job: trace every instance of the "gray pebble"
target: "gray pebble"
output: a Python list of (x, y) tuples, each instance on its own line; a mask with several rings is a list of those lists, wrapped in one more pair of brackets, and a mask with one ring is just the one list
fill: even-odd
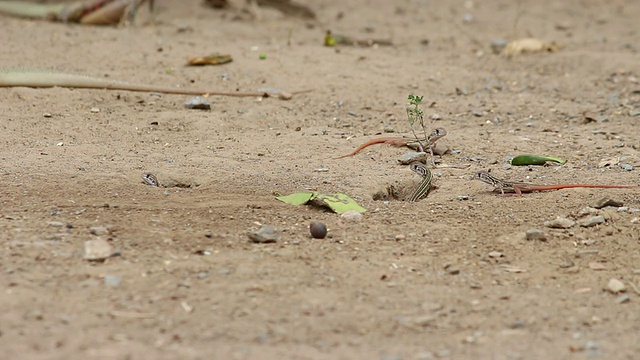
[(607, 290), (612, 293), (615, 294), (621, 293), (626, 291), (626, 287), (623, 282), (617, 279), (613, 278), (611, 278), (608, 283), (607, 286)]
[(508, 42), (507, 40), (503, 39), (494, 39), (493, 41), (492, 39), (491, 46), (492, 52), (495, 54), (499, 54), (506, 46)]
[(582, 219), (581, 218), (578, 222), (580, 227), (591, 227), (596, 226), (596, 225), (605, 223), (605, 219), (604, 216), (598, 215), (600, 216), (592, 216)]
[(403, 165), (407, 165), (411, 163), (416, 161), (421, 162), (426, 162), (428, 157), (426, 152), (420, 152), (413, 151), (403, 154), (398, 160), (398, 162)]
[(616, 303), (621, 304), (626, 303), (630, 301), (630, 296), (626, 294), (624, 294), (615, 299)]
[(566, 218), (557, 217), (556, 219), (549, 221), (545, 221), (544, 224), (545, 227), (561, 229), (565, 229), (573, 227), (576, 224), (573, 220)]
[(443, 143), (438, 142), (433, 146), (432, 150), (435, 155), (437, 155), (441, 156), (449, 152), (450, 152), (450, 148), (446, 145)]
[(624, 170), (628, 171), (632, 171), (634, 169), (633, 165), (625, 163), (620, 163), (619, 166), (621, 168)]
[(354, 210), (349, 210), (340, 215), (341, 219), (347, 222), (356, 222), (361, 221), (363, 218), (363, 214)]
[(390, 125), (388, 125), (384, 127), (383, 132), (386, 133), (395, 133), (396, 131), (394, 127)]
[(84, 246), (84, 250), (83, 259), (93, 261), (99, 260), (103, 260), (113, 255), (113, 250), (111, 245), (107, 241), (100, 239), (95, 239), (91, 240), (85, 241)]
[(622, 201), (606, 197), (599, 199), (590, 205), (590, 206), (594, 208), (599, 209), (609, 206), (616, 207), (620, 207), (624, 204), (623, 203)]
[(104, 279), (104, 282), (106, 286), (118, 286), (121, 282), (122, 280), (120, 276), (112, 275), (106, 275)]
[(528, 229), (525, 234), (525, 238), (528, 240), (547, 241), (547, 237), (546, 233), (542, 230), (538, 229)]
[(211, 108), (210, 103), (204, 98), (200, 96), (197, 96), (190, 99), (185, 103), (185, 107), (188, 109), (206, 110), (210, 110)]
[(106, 227), (102, 226), (93, 226), (95, 227), (90, 227), (90, 229), (89, 230), (91, 234), (96, 235), (105, 235), (109, 233), (108, 229)]
[(270, 226), (264, 226), (257, 231), (251, 232), (247, 235), (251, 241), (255, 243), (274, 243), (280, 239), (280, 236), (276, 232), (274, 228)]

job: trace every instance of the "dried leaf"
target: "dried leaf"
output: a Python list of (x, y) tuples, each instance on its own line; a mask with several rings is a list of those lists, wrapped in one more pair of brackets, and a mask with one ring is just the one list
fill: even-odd
[(215, 65), (219, 65), (228, 63), (232, 61), (231, 55), (227, 55), (215, 53), (207, 56), (201, 56), (197, 57), (195, 56), (191, 56), (187, 57), (188, 65), (191, 66)]

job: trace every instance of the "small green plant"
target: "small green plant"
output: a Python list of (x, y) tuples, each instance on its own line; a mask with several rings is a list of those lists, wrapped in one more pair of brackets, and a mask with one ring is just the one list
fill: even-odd
[[(411, 130), (416, 140), (420, 145), (420, 150), (424, 152), (426, 148), (423, 140), (428, 142), (427, 130), (424, 121), (424, 111), (420, 107), (421, 103), (425, 96), (418, 96), (410, 94), (408, 97), (409, 102), (406, 110)], [(414, 125), (418, 121), (423, 132), (423, 138), (421, 139), (416, 133)]]

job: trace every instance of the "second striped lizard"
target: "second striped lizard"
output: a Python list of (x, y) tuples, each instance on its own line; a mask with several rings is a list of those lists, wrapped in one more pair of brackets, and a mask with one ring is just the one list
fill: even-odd
[[(419, 141), (414, 138), (392, 137), (385, 137), (373, 139), (361, 145), (351, 153), (341, 156), (335, 159), (350, 157), (355, 155), (367, 147), (376, 144), (381, 144), (383, 143), (398, 147), (402, 147), (405, 146), (418, 151), (427, 151), (432, 152), (433, 147), (438, 140), (447, 135), (447, 131), (443, 128), (437, 128), (426, 139), (422, 139)], [(426, 148), (422, 148), (424, 145)]]
[(568, 184), (546, 185), (538, 185), (530, 183), (509, 181), (497, 178), (485, 171), (481, 171), (475, 175), (475, 179), (479, 180), (494, 187), (494, 192), (499, 192), (503, 195), (509, 195), (507, 193), (516, 193), (513, 195), (521, 195), (528, 192), (556, 190), (570, 188), (621, 188), (640, 189), (640, 186), (630, 185), (614, 185), (592, 184)]

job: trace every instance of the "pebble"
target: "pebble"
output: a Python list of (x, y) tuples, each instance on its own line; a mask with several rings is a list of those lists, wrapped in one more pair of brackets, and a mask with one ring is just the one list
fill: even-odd
[(105, 235), (109, 233), (108, 229), (106, 227), (102, 226), (93, 226), (95, 227), (90, 227), (90, 229), (89, 230), (91, 234), (96, 235)]
[(626, 171), (632, 171), (634, 169), (633, 166), (633, 165), (625, 163), (621, 163), (620, 162), (619, 167)]
[(618, 294), (618, 293), (626, 291), (626, 287), (623, 282), (617, 279), (613, 278), (611, 278), (608, 283), (607, 288), (608, 291), (614, 294)]
[(582, 219), (581, 218), (578, 222), (580, 227), (591, 227), (596, 226), (596, 225), (605, 223), (605, 219), (604, 216), (598, 215), (600, 216), (592, 216)]
[(51, 221), (47, 223), (49, 226), (58, 227), (63, 227), (64, 225), (64, 223), (63, 222), (55, 221)]
[(432, 149), (433, 153), (436, 155), (442, 156), (443, 155), (451, 151), (449, 147), (443, 143), (437, 142)]
[(614, 301), (619, 304), (626, 303), (630, 301), (630, 296), (626, 294), (624, 294), (620, 296)]
[(106, 286), (118, 286), (121, 282), (122, 280), (120, 276), (112, 275), (106, 275), (104, 279), (104, 282)]
[(528, 240), (547, 241), (547, 236), (545, 232), (543, 230), (539, 229), (530, 229), (526, 231), (525, 236), (526, 240)]
[(321, 222), (312, 222), (309, 227), (312, 238), (321, 239), (325, 238), (327, 234), (327, 230), (326, 225)]
[(397, 241), (401, 241), (405, 240), (406, 236), (405, 238), (405, 235), (401, 234), (399, 234), (395, 236), (395, 240)]
[(550, 228), (565, 229), (573, 227), (576, 223), (572, 220), (567, 218), (558, 217), (555, 219), (550, 221), (546, 221), (544, 222), (544, 226)]
[(395, 133), (396, 131), (394, 127), (390, 125), (388, 125), (384, 127), (383, 132), (386, 133)]
[(411, 163), (416, 161), (424, 163), (427, 161), (428, 156), (426, 152), (422, 152), (412, 151), (406, 153), (402, 155), (398, 158), (398, 162), (403, 165), (407, 165)]
[(274, 228), (270, 226), (264, 226), (257, 231), (251, 232), (247, 235), (251, 241), (255, 243), (274, 243), (280, 239), (280, 236), (276, 232)]
[(349, 210), (345, 212), (340, 216), (344, 221), (349, 222), (357, 222), (362, 221), (363, 217), (362, 213), (359, 212), (354, 210)]
[(113, 255), (113, 250), (111, 245), (107, 241), (100, 239), (93, 239), (84, 242), (84, 250), (83, 259), (92, 261), (103, 260)]
[(188, 100), (185, 104), (185, 108), (189, 109), (206, 110), (210, 110), (211, 108), (210, 104), (205, 98), (200, 96), (196, 96)]
[(506, 46), (508, 42), (507, 40), (503, 39), (495, 39), (491, 41), (491, 48), (493, 53), (495, 54), (499, 54)]
[(601, 209), (608, 206), (617, 207), (622, 207), (623, 205), (623, 201), (611, 198), (605, 197), (599, 199), (590, 205), (592, 207), (597, 209)]
[(488, 253), (488, 256), (492, 258), (499, 258), (503, 256), (504, 255), (500, 252), (496, 251), (493, 251)]

